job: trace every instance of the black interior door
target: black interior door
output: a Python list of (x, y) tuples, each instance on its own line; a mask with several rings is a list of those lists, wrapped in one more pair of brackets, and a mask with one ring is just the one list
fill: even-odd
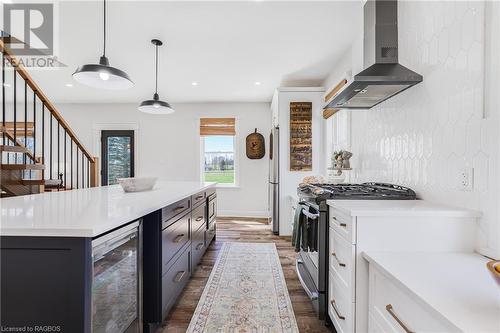
[(103, 186), (116, 184), (118, 178), (134, 177), (134, 130), (103, 130), (101, 134), (101, 159), (102, 163), (101, 168), (101, 177)]

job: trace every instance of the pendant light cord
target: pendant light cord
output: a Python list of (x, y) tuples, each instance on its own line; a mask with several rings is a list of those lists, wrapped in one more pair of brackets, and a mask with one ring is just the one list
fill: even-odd
[(105, 58), (106, 54), (106, 0), (104, 0), (103, 3), (104, 22), (103, 27), (103, 55)]
[(156, 45), (156, 54), (155, 71), (156, 72), (155, 79), (155, 92), (157, 95), (158, 87), (158, 45)]

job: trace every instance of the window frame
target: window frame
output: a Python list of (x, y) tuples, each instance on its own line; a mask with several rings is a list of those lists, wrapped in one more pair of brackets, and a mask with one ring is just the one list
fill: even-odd
[[(235, 131), (236, 133), (233, 137), (234, 168), (234, 183), (230, 184), (226, 183), (217, 183), (215, 188), (240, 188), (239, 169), (240, 166), (239, 161), (239, 150), (238, 139), (239, 135), (238, 126), (238, 121), (237, 117), (231, 116), (221, 117), (216, 118), (235, 118)], [(200, 180), (204, 182), (204, 165), (205, 161), (204, 157), (205, 151), (205, 136), (199, 135), (200, 139), (200, 159), (199, 163), (200, 169)], [(211, 118), (208, 116), (206, 117), (200, 117), (198, 120), (198, 129), (200, 126), (200, 118)]]

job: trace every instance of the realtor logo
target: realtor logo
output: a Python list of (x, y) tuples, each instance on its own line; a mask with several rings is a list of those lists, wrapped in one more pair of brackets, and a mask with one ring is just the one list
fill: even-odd
[(54, 52), (54, 11), (53, 4), (47, 3), (4, 3), (3, 8), (3, 17), (4, 25), (3, 29), (9, 38), (5, 39), (7, 45), (15, 55), (30, 56), (52, 56)]

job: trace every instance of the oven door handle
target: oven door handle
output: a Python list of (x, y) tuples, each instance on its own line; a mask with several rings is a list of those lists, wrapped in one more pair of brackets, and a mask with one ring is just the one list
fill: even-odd
[(305, 209), (302, 209), (302, 214), (303, 214), (309, 218), (312, 219), (317, 219), (320, 215), (319, 213), (315, 214), (313, 214), (309, 212)]
[(297, 259), (296, 262), (296, 270), (299, 280), (300, 283), (308, 296), (311, 300), (316, 300), (319, 298), (319, 294), (316, 292), (311, 291), (307, 286), (300, 273), (299, 269), (299, 265), (303, 265), (304, 264), (302, 260), (301, 259)]

